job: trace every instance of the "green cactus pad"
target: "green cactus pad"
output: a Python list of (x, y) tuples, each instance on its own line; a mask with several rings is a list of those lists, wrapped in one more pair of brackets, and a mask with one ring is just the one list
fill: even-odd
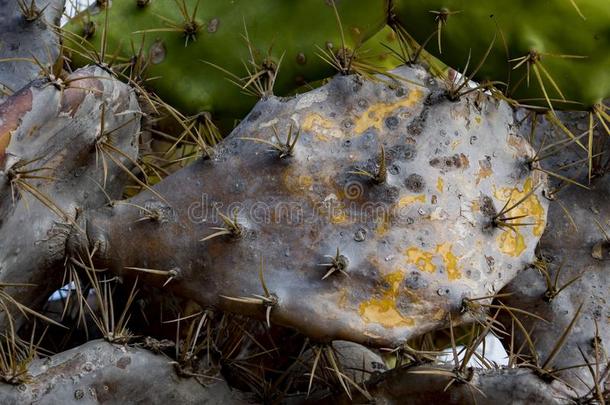
[[(506, 1), (474, 0), (400, 0), (395, 3), (395, 11), (404, 27), (421, 43), (427, 42), (427, 49), (442, 60), (457, 69), (463, 70), (471, 53), (469, 70), (473, 71), (485, 54), (495, 36), (494, 44), (488, 56), (476, 75), (475, 79), (508, 82), (510, 96), (528, 105), (548, 106), (549, 100), (554, 108), (585, 109), (610, 96), (610, 9), (607, 0)], [(434, 32), (440, 28), (440, 50), (438, 36)], [(527, 79), (529, 67), (529, 85)]]
[[(113, 66), (127, 65), (142, 47), (140, 63), (147, 65), (144, 75), (149, 80), (145, 83), (168, 103), (188, 114), (210, 111), (218, 118), (241, 118), (254, 104), (257, 98), (246, 96), (240, 88), (230, 81), (227, 73), (204, 62), (206, 61), (240, 77), (248, 76), (244, 65), (250, 58), (248, 42), (244, 37), (246, 30), (257, 64), (267, 60), (276, 67), (281, 62), (275, 85), (275, 93), (283, 95), (305, 83), (329, 76), (335, 71), (317, 55), (330, 46), (335, 50), (341, 49), (342, 37), (336, 15), (340, 18), (346, 48), (353, 49), (385, 25), (387, 6), (384, 0), (357, 0), (336, 2), (336, 14), (331, 2), (322, 0), (304, 0), (297, 2), (274, 0), (201, 1), (189, 0), (138, 2), (134, 0), (113, 1), (108, 11), (106, 62), (114, 61)], [(79, 52), (71, 52), (74, 65), (91, 63), (82, 55), (84, 46), (93, 47), (100, 52), (106, 12), (95, 7), (74, 18), (65, 28), (64, 39), (67, 48)], [(247, 65), (251, 72), (255, 70), (252, 65)], [(82, 38), (86, 33), (89, 37), (86, 41)], [(187, 27), (185, 22), (196, 22)], [(142, 7), (137, 3), (148, 3)]]

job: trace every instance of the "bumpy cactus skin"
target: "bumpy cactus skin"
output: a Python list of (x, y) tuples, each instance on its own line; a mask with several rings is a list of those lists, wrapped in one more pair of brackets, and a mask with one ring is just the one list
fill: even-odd
[[(59, 37), (53, 27), (59, 24), (64, 5), (64, 0), (40, 0), (23, 2), (24, 10), (20, 8), (19, 0), (0, 0), (0, 102), (9, 95), (17, 91), (36, 78), (40, 73), (41, 69), (38, 63), (51, 71), (60, 53)], [(0, 149), (4, 144), (0, 138)]]
[[(470, 71), (481, 61), (496, 32), (497, 34), (493, 49), (475, 78), (507, 82), (510, 73), (510, 95), (527, 104), (547, 105), (536, 75), (540, 75), (549, 97), (556, 107), (579, 109), (593, 105), (610, 96), (610, 9), (606, 0), (581, 0), (575, 1), (586, 20), (580, 16), (578, 11), (569, 0), (552, 1), (426, 0), (400, 0), (395, 2), (395, 10), (401, 22), (418, 41), (422, 42), (432, 35), (426, 48), (446, 63), (456, 68), (464, 68), (471, 50)], [(530, 65), (529, 74), (529, 87), (525, 78), (527, 74), (527, 62), (516, 70), (512, 69), (520, 62), (507, 60), (529, 56), (541, 58), (535, 63), (537, 72)], [(441, 24), (441, 52), (434, 32)], [(559, 94), (544, 70), (546, 70), (561, 91)], [(573, 101), (581, 104), (564, 103), (561, 99), (561, 94), (569, 101)], [(573, 58), (569, 55), (585, 58)]]
[[(603, 391), (610, 333), (609, 323), (610, 307), (607, 297), (610, 285), (609, 264), (610, 254), (609, 227), (610, 209), (608, 202), (610, 183), (606, 156), (597, 161), (602, 165), (596, 165), (595, 176), (588, 184), (586, 167), (572, 163), (581, 161), (582, 149), (575, 145), (540, 163), (548, 170), (557, 172), (560, 167), (572, 164), (563, 174), (587, 185), (588, 189), (571, 185), (562, 187), (549, 207), (548, 223), (539, 245), (539, 265), (528, 269), (520, 274), (500, 292), (509, 294), (503, 301), (508, 305), (527, 311), (545, 319), (548, 323), (532, 317), (523, 317), (522, 323), (531, 336), (540, 365), (547, 361), (561, 340), (561, 336), (567, 332), (565, 340), (546, 367), (547, 371), (561, 370), (554, 375), (570, 385), (582, 399), (597, 395), (592, 388), (597, 384)], [(537, 143), (542, 143), (553, 134), (553, 127), (543, 121), (537, 124)], [(587, 124), (588, 119), (577, 119), (573, 113), (560, 115), (564, 122), (571, 122), (570, 129), (575, 131)], [(610, 147), (606, 135), (600, 132), (595, 135), (596, 154)], [(515, 336), (515, 347), (524, 347), (523, 354), (528, 356), (532, 351), (520, 330)], [(511, 319), (501, 319), (509, 327)], [(591, 372), (597, 367), (604, 372)], [(582, 365), (588, 363), (592, 365), (592, 369)], [(548, 280), (543, 273), (548, 272)], [(574, 326), (569, 327), (574, 319)]]
[[(134, 92), (130, 87), (112, 78), (102, 68), (91, 66), (74, 72), (62, 80), (58, 79), (54, 82), (42, 79), (36, 80), (6, 99), (0, 106), (0, 141), (5, 140), (9, 147), (0, 150), (0, 208), (0, 240), (0, 283), (32, 283), (32, 288), (6, 287), (7, 291), (18, 301), (36, 305), (45, 301), (61, 280), (62, 271), (53, 271), (62, 267), (66, 239), (78, 213), (83, 210), (102, 206), (111, 198), (119, 198), (127, 177), (124, 171), (131, 167), (137, 156), (137, 135), (139, 131), (139, 109)], [(97, 151), (95, 146), (103, 141), (111, 144), (121, 153), (113, 152), (113, 160)], [(4, 325), (7, 314), (3, 311), (0, 315), (0, 325)], [(101, 160), (106, 158), (107, 164), (105, 170)]]
[[(136, 54), (142, 43), (145, 62), (148, 66), (146, 76), (154, 79), (147, 84), (173, 106), (189, 113), (211, 111), (217, 116), (241, 117), (252, 107), (256, 100), (243, 94), (238, 87), (227, 80), (227, 74), (203, 62), (211, 62), (240, 77), (246, 76), (244, 65), (250, 57), (244, 36), (246, 27), (251, 45), (255, 48), (255, 57), (260, 64), (268, 55), (276, 67), (283, 55), (276, 83), (276, 94), (284, 94), (304, 83), (327, 77), (333, 73), (333, 68), (316, 55), (330, 43), (335, 51), (341, 47), (341, 33), (331, 2), (320, 0), (289, 2), (279, 0), (203, 1), (190, 0), (164, 1), (152, 1), (140, 8), (135, 0), (113, 1), (108, 11), (107, 55), (117, 55), (124, 62), (135, 55), (129, 43), (133, 42)], [(379, 30), (385, 24), (387, 7), (385, 0), (336, 1), (345, 37), (346, 46), (352, 49)], [(98, 28), (89, 40), (99, 51), (106, 13), (97, 9), (97, 14), (84, 13), (70, 22), (66, 29), (82, 36), (84, 23), (91, 21)], [(178, 9), (184, 4), (191, 15), (198, 4), (195, 21), (199, 28), (185, 47), (187, 40), (182, 30), (166, 32), (174, 25), (182, 27), (185, 20)], [(79, 42), (77, 38), (68, 35), (66, 43), (70, 48), (81, 49), (69, 39)], [(74, 63), (79, 64), (89, 63), (73, 53)], [(145, 34), (136, 31), (154, 30)]]
[[(460, 313), (463, 298), (487, 296), (497, 291), (534, 258), (534, 250), (546, 220), (546, 203), (541, 194), (544, 177), (539, 171), (530, 172), (522, 161), (534, 153), (525, 140), (512, 130), (513, 111), (506, 103), (480, 95), (450, 103), (434, 79), (423, 69), (405, 67), (393, 72), (405, 78), (405, 83), (367, 82), (356, 76), (339, 76), (323, 87), (288, 100), (271, 97), (260, 102), (228, 138), (219, 145), (213, 158), (193, 164), (155, 185), (154, 190), (167, 201), (145, 190), (127, 203), (90, 212), (80, 218), (87, 223), (88, 239), (75, 238), (70, 248), (73, 254), (86, 246), (100, 246), (95, 255), (97, 265), (127, 277), (139, 275), (141, 281), (162, 285), (171, 277), (166, 287), (203, 304), (264, 318), (268, 310), (273, 323), (293, 327), (318, 340), (342, 339), (388, 346), (396, 345), (408, 338), (446, 325), (449, 311), (456, 323), (468, 316)], [(495, 213), (521, 199), (525, 200), (507, 216), (524, 216), (532, 226), (521, 226), (516, 232), (491, 225)], [(280, 157), (281, 152), (251, 138), (274, 143), (274, 127), (283, 141), (291, 128), (300, 134), (291, 156)], [(242, 229), (202, 241), (226, 225), (215, 211), (233, 218), (231, 207), (239, 209), (236, 221)], [(376, 174), (384, 166), (381, 182), (355, 173), (360, 169)], [(167, 277), (133, 271), (133, 267), (167, 271)], [(148, 220), (140, 207), (160, 213)], [(321, 264), (330, 263), (338, 255), (334, 268)], [(263, 288), (259, 271), (261, 267), (265, 284)]]

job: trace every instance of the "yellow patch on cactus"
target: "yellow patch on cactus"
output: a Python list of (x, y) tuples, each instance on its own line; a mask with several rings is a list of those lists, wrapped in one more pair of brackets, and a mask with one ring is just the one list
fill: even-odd
[(507, 229), (502, 232), (497, 238), (498, 247), (503, 253), (510, 256), (515, 257), (519, 256), (525, 250), (526, 246), (523, 236), (520, 232)]
[(381, 298), (372, 298), (360, 304), (359, 311), (360, 315), (365, 322), (370, 323), (377, 323), (385, 327), (405, 327), (414, 325), (414, 319), (410, 317), (406, 317), (402, 315), (396, 306), (396, 302), (400, 292), (400, 286), (404, 278), (404, 274), (401, 270), (385, 275), (384, 280), (389, 284), (389, 288), (383, 293)]
[(326, 140), (330, 137), (337, 138), (341, 138), (345, 135), (337, 123), (317, 113), (310, 113), (301, 121), (301, 131), (313, 133), (316, 138), (322, 140)]
[(408, 206), (416, 202), (419, 202), (424, 203), (425, 201), (425, 197), (424, 193), (419, 195), (411, 196), (406, 196), (401, 198), (398, 203), (398, 207), (401, 208)]
[(407, 260), (407, 263), (415, 265), (419, 270), (431, 273), (435, 272), (437, 267), (433, 262), (434, 258), (440, 258), (442, 261), (447, 273), (448, 280), (455, 280), (461, 278), (461, 269), (459, 265), (459, 257), (454, 254), (452, 250), (452, 244), (446, 242), (437, 245), (434, 251), (428, 251), (415, 247), (408, 248), (405, 252)]
[(438, 177), (437, 180), (436, 189), (437, 189), (439, 193), (443, 193), (444, 187), (444, 182), (442, 178), (440, 177)]
[[(536, 195), (533, 193), (509, 212), (504, 215), (508, 217), (526, 216), (512, 223), (533, 223), (532, 233), (536, 236), (540, 236), (544, 230), (545, 226), (545, 211)], [(507, 187), (494, 189), (493, 193), (495, 198), (505, 203), (510, 199), (508, 207), (513, 205), (532, 191), (533, 185), (533, 181), (531, 177), (527, 177), (522, 190)]]
[(419, 270), (427, 272), (432, 273), (436, 271), (436, 265), (432, 264), (433, 257), (433, 253), (425, 251), (416, 247), (410, 247), (405, 251), (407, 258), (407, 263), (415, 265)]
[(382, 129), (384, 119), (400, 108), (412, 108), (423, 96), (423, 92), (417, 88), (413, 88), (407, 97), (403, 98), (396, 102), (392, 103), (377, 103), (372, 105), (360, 116), (356, 120), (354, 130), (358, 135), (370, 128), (374, 127), (378, 130)]
[(444, 265), (446, 269), (449, 280), (455, 280), (461, 278), (461, 271), (458, 264), (459, 258), (452, 251), (452, 245), (447, 242), (436, 246), (436, 253), (442, 257)]

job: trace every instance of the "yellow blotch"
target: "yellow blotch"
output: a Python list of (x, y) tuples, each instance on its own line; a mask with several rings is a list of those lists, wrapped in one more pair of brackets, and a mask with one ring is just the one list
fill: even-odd
[(433, 254), (425, 251), (416, 247), (411, 247), (406, 250), (407, 262), (416, 266), (419, 270), (427, 272), (432, 273), (436, 271), (436, 266), (432, 262), (433, 258)]
[(312, 186), (314, 182), (312, 177), (310, 176), (304, 175), (300, 175), (302, 176), (298, 176), (297, 181), (298, 185), (304, 188), (308, 188)]
[(318, 141), (324, 142), (328, 142), (330, 139), (329, 137), (319, 133), (315, 133), (314, 138)]
[(476, 178), (476, 185), (479, 185), (480, 181), (485, 178), (487, 178), (492, 175), (492, 171), (491, 164), (485, 160), (481, 161), (479, 161), (479, 170), (477, 171)]
[[(518, 220), (510, 222), (512, 223), (534, 223), (532, 231), (535, 236), (540, 236), (544, 230), (545, 224), (544, 209), (536, 195), (532, 193), (528, 198), (523, 201), (504, 215), (508, 217), (526, 216)], [(505, 187), (506, 188), (494, 188), (494, 197), (499, 200), (505, 202), (510, 199), (507, 207), (510, 207), (523, 198), (532, 191), (533, 185), (532, 177), (528, 177), (525, 182), (522, 189)]]
[(390, 218), (389, 216), (387, 213), (383, 214), (383, 218), (378, 222), (375, 230), (377, 235), (380, 236), (385, 236), (388, 231), (390, 227)]
[(479, 212), (480, 210), (480, 205), (479, 201), (475, 200), (476, 201), (472, 201), (471, 206), (471, 212), (475, 214)]
[(370, 106), (361, 116), (356, 119), (354, 130), (357, 134), (360, 134), (372, 127), (381, 130), (385, 118), (399, 108), (408, 107), (413, 107), (423, 96), (423, 92), (417, 88), (413, 88), (410, 92), (407, 97), (403, 98), (396, 102), (392, 103), (377, 103)]
[(344, 135), (337, 123), (317, 113), (310, 113), (301, 121), (301, 131), (310, 132), (314, 134), (315, 138), (325, 141), (329, 137), (342, 138)]
[(419, 195), (411, 196), (406, 196), (401, 198), (398, 203), (398, 207), (401, 208), (409, 205), (415, 202), (420, 202), (424, 203), (425, 201), (425, 197), (424, 193)]
[(405, 252), (407, 259), (407, 263), (415, 265), (419, 270), (431, 273), (436, 272), (436, 266), (433, 262), (434, 257), (439, 257), (443, 262), (449, 280), (455, 280), (461, 278), (461, 269), (458, 262), (460, 258), (453, 253), (452, 248), (452, 244), (447, 242), (437, 245), (434, 251), (427, 251), (414, 247), (407, 248)]
[(436, 188), (441, 194), (444, 190), (444, 182), (442, 178), (440, 177), (438, 177), (437, 180)]
[(342, 210), (338, 212), (333, 212), (332, 216), (330, 218), (330, 222), (333, 224), (344, 224), (348, 222), (348, 217), (345, 211)]
[(526, 246), (523, 236), (520, 232), (507, 229), (502, 232), (497, 238), (498, 246), (501, 252), (507, 255), (514, 257), (518, 257), (522, 253)]
[(11, 139), (12, 132), (9, 131), (4, 134), (0, 134), (0, 156), (2, 155), (9, 144)]
[(444, 265), (446, 269), (449, 280), (453, 280), (461, 278), (461, 272), (458, 263), (459, 258), (453, 254), (452, 249), (452, 245), (448, 243), (444, 243), (436, 246), (436, 253), (442, 257)]
[(477, 116), (476, 118), (475, 116), (475, 120), (477, 124), (480, 124), (481, 122), (481, 117)]
[(384, 279), (389, 285), (388, 289), (384, 291), (381, 298), (372, 298), (360, 304), (359, 312), (364, 321), (368, 323), (377, 323), (387, 328), (413, 326), (414, 322), (413, 318), (403, 316), (397, 308), (397, 299), (400, 293), (400, 285), (405, 277), (403, 271), (396, 271), (385, 276)]

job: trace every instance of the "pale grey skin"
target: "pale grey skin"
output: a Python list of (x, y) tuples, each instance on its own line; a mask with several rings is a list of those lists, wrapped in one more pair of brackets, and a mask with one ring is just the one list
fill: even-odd
[[(337, 77), (325, 86), (287, 100), (274, 97), (262, 99), (250, 114), (216, 149), (211, 158), (197, 162), (154, 185), (155, 194), (147, 189), (124, 204), (87, 212), (81, 218), (89, 239), (76, 236), (68, 249), (75, 254), (97, 246), (95, 265), (130, 279), (138, 275), (141, 281), (161, 286), (171, 277), (166, 287), (201, 304), (264, 318), (269, 307), (271, 322), (292, 327), (319, 341), (342, 339), (378, 346), (393, 347), (411, 337), (446, 326), (449, 311), (456, 324), (470, 317), (461, 311), (464, 298), (494, 294), (534, 259), (534, 250), (546, 217), (546, 201), (542, 196), (546, 177), (539, 171), (530, 171), (523, 162), (535, 153), (516, 129), (512, 110), (505, 102), (474, 94), (456, 102), (447, 101), (442, 88), (423, 68), (403, 67), (394, 72), (407, 80), (389, 85), (386, 81), (369, 82), (354, 76)], [(532, 196), (540, 210), (532, 219), (538, 225), (520, 228), (524, 244), (514, 257), (499, 240), (510, 231), (489, 227), (494, 212), (501, 210), (513, 189), (523, 194), (527, 182), (536, 189)], [(231, 203), (241, 203), (238, 220), (244, 231), (239, 239), (226, 235), (202, 241), (223, 225), (214, 207), (227, 215)], [(245, 137), (275, 142), (273, 126), (284, 141), (291, 125), (301, 133), (292, 156), (282, 158), (267, 145)], [(296, 204), (307, 221), (291, 218), (296, 223), (259, 218), (257, 208), (282, 205)], [(352, 171), (362, 168), (375, 172), (382, 144), (385, 148), (388, 170), (387, 181), (378, 185)], [(337, 271), (322, 280), (337, 249), (348, 261), (347, 275)], [(388, 216), (358, 217), (372, 203), (386, 209)], [(261, 263), (269, 295), (267, 307), (253, 295), (265, 295), (258, 275)], [(155, 275), (128, 268), (135, 267), (169, 272)], [(154, 209), (161, 215), (147, 221), (145, 212)], [(419, 254), (429, 258), (429, 265), (416, 259)]]
[(183, 404), (247, 404), (246, 396), (228, 386), (221, 376), (215, 376), (202, 383), (194, 378), (179, 377), (172, 362), (164, 355), (154, 353), (142, 348), (111, 344), (102, 340), (94, 340), (51, 357), (35, 360), (29, 367), (28, 371), (31, 381), (20, 385), (0, 384), (0, 402), (6, 405), (31, 404), (35, 403), (41, 405), (66, 404), (92, 405), (97, 404), (166, 404), (170, 403)]
[[(16, 300), (32, 308), (38, 308), (61, 283), (64, 271), (66, 241), (70, 233), (81, 232), (75, 226), (75, 220), (82, 211), (106, 205), (109, 199), (119, 199), (128, 176), (126, 172), (107, 157), (106, 185), (104, 190), (104, 173), (101, 156), (96, 153), (95, 144), (100, 135), (102, 110), (105, 117), (104, 132), (112, 132), (108, 138), (123, 154), (113, 153), (125, 168), (130, 168), (137, 157), (140, 122), (140, 111), (133, 89), (113, 78), (100, 67), (87, 67), (74, 72), (65, 79), (69, 84), (59, 81), (52, 83), (43, 79), (33, 82), (0, 104), (0, 136), (10, 133), (10, 142), (5, 154), (0, 154), (0, 283), (25, 283), (33, 285), (26, 287), (2, 287)], [(11, 172), (23, 162), (30, 162), (22, 170), (45, 168), (49, 169), (32, 173), (49, 178), (24, 180), (45, 195), (55, 212), (28, 192), (18, 193), (16, 188), (11, 186)], [(0, 315), (0, 325), (6, 325), (3, 311)], [(13, 315), (19, 318), (20, 314), (14, 309)]]
[[(542, 161), (541, 165), (547, 170), (558, 172), (587, 186), (588, 190), (571, 184), (557, 193), (549, 208), (548, 225), (539, 244), (539, 256), (548, 262), (547, 266), (552, 282), (559, 271), (557, 289), (578, 278), (550, 301), (545, 296), (547, 284), (541, 272), (533, 268), (525, 270), (506, 286), (502, 292), (513, 294), (504, 300), (506, 304), (531, 312), (546, 319), (548, 324), (527, 316), (520, 317), (525, 327), (531, 334), (540, 363), (546, 362), (560, 338), (576, 315), (578, 308), (582, 303), (582, 311), (560, 350), (546, 367), (550, 369), (567, 369), (555, 375), (571, 385), (582, 398), (591, 398), (596, 380), (602, 391), (608, 383), (608, 348), (610, 344), (610, 304), (607, 296), (610, 286), (610, 263), (608, 235), (610, 231), (610, 206), (607, 199), (610, 194), (610, 176), (606, 173), (608, 160), (607, 151), (610, 144), (603, 128), (595, 129), (595, 154), (605, 151), (594, 168), (592, 181), (589, 185), (586, 160), (587, 152), (575, 144), (569, 145), (558, 154)], [(567, 137), (543, 119), (539, 121), (535, 141), (539, 145), (543, 141), (547, 145)], [(574, 134), (581, 134), (587, 131), (589, 121), (587, 113), (564, 113), (560, 116)], [(524, 343), (523, 333), (516, 333), (515, 345), (520, 348)], [(561, 166), (584, 161), (585, 162), (571, 166), (569, 170), (558, 170)], [(530, 353), (527, 344), (522, 351), (526, 355)], [(558, 186), (561, 182), (555, 178), (553, 185)], [(594, 373), (585, 365), (588, 361)], [(530, 121), (524, 120), (524, 126), (528, 126)], [(503, 320), (509, 328), (510, 320)]]
[[(35, 0), (35, 8), (41, 12), (39, 17), (31, 22), (26, 20), (19, 6), (19, 0), (0, 0), (0, 103), (7, 97), (41, 75), (41, 68), (32, 60), (35, 59), (46, 68), (52, 67), (56, 62), (60, 54), (60, 40), (55, 27), (59, 26), (64, 7), (65, 0)], [(22, 1), (29, 7), (31, 4), (31, 0)], [(1, 60), (14, 58), (30, 60)]]
[[(574, 393), (567, 387), (559, 382), (548, 383), (537, 376), (533, 371), (524, 368), (474, 369), (469, 376), (469, 383), (454, 382), (448, 389), (444, 389), (451, 380), (451, 377), (429, 373), (452, 372), (451, 367), (435, 366), (419, 366), (421, 367), (398, 368), (371, 379), (367, 384), (367, 391), (375, 404), (386, 405), (412, 404), (417, 405), (435, 404), (486, 405), (506, 404), (525, 405), (533, 404), (550, 405), (560, 405), (573, 404)], [(320, 403), (335, 404), (369, 403), (371, 401), (358, 392), (354, 392), (351, 400), (344, 394), (329, 398)]]

